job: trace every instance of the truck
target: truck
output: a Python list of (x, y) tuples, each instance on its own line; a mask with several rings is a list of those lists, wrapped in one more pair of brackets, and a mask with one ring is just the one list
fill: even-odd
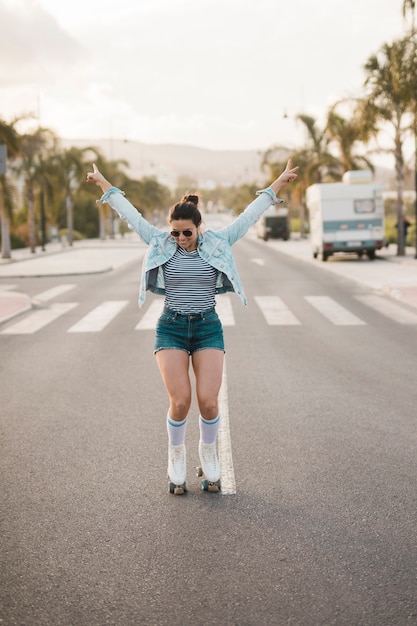
[(265, 241), (271, 238), (280, 238), (284, 240), (288, 240), (290, 236), (290, 230), (288, 212), (288, 208), (284, 207), (279, 208), (274, 206), (271, 207), (265, 212), (257, 223), (257, 236)]
[(385, 244), (385, 224), (382, 185), (373, 181), (372, 173), (368, 170), (346, 171), (341, 182), (331, 183), (314, 184), (306, 189), (306, 204), (309, 212), (310, 232), (310, 238), (314, 259), (321, 255), (322, 261), (326, 261), (329, 257), (337, 253), (354, 253), (361, 257), (366, 254), (369, 259), (374, 259), (376, 251), (381, 249)]

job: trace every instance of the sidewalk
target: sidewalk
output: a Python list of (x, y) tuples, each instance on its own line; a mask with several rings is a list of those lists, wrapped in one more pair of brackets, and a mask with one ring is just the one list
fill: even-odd
[(17, 286), (8, 281), (13, 279), (51, 276), (71, 276), (85, 274), (93, 274), (107, 272), (137, 260), (139, 266), (146, 250), (146, 246), (135, 236), (128, 234), (123, 238), (102, 240), (84, 240), (76, 243), (71, 247), (56, 243), (47, 244), (46, 250), (42, 251), (40, 247), (36, 247), (36, 253), (32, 253), (27, 248), (12, 251), (12, 259), (0, 259), (0, 324), (32, 308), (30, 296), (15, 290)]
[(360, 259), (355, 254), (349, 255), (334, 255), (324, 262), (319, 258), (314, 260), (309, 239), (293, 239), (286, 242), (280, 240), (271, 241), (266, 245), (273, 245), (281, 252), (297, 258), (305, 262), (311, 263), (324, 270), (337, 274), (364, 286), (399, 300), (407, 304), (417, 307), (417, 261), (414, 248), (408, 247), (405, 256), (397, 257), (397, 246), (393, 244), (378, 251), (375, 260), (371, 261), (365, 256)]
[[(107, 272), (134, 261), (140, 264), (146, 250), (146, 245), (141, 242), (136, 235), (129, 233), (123, 238), (100, 240), (86, 240), (75, 242), (73, 247), (63, 246), (62, 243), (48, 244), (45, 252), (38, 247), (36, 253), (32, 254), (29, 249), (16, 250), (12, 252), (12, 259), (0, 259), (0, 324), (30, 309), (32, 304), (29, 296), (15, 290), (17, 286), (8, 281), (13, 279), (46, 276), (69, 276)], [(324, 262), (319, 259), (313, 259), (309, 240), (293, 239), (289, 241), (271, 240), (264, 245), (273, 246), (281, 252), (305, 262), (312, 263), (326, 271), (330, 271), (397, 299), (407, 304), (417, 307), (417, 261), (414, 257), (414, 248), (408, 248), (404, 257), (396, 257), (396, 246), (392, 245), (378, 252), (376, 260), (370, 261), (364, 257), (360, 260), (354, 255), (341, 257), (335, 256)]]

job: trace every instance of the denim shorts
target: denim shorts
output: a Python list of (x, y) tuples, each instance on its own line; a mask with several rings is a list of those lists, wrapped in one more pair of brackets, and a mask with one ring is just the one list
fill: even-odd
[(154, 354), (160, 350), (169, 349), (177, 349), (185, 351), (190, 355), (197, 351), (205, 349), (217, 349), (224, 352), (224, 342), (222, 325), (218, 316), (214, 308), (209, 309), (200, 313), (185, 314), (181, 314), (169, 308), (165, 307), (157, 323), (154, 350)]

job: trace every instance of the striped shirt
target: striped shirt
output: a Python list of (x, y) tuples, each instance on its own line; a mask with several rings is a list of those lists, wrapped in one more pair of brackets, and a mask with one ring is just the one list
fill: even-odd
[(177, 251), (163, 266), (163, 270), (165, 285), (165, 306), (182, 314), (197, 313), (215, 307), (215, 291), (217, 275), (217, 270), (205, 261), (196, 250), (188, 252), (178, 246)]

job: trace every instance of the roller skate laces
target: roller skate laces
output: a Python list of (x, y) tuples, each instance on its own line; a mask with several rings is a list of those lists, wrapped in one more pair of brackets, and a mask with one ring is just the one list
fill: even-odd
[(175, 495), (182, 495), (187, 491), (186, 486), (186, 452), (184, 444), (174, 445), (169, 444), (168, 451), (168, 477), (169, 481), (168, 484), (169, 492)]

